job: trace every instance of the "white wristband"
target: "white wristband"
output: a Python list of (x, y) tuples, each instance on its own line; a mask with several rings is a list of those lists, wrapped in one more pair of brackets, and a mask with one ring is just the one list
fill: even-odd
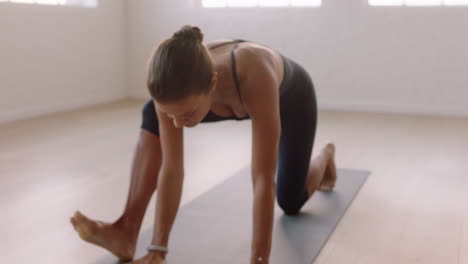
[(167, 253), (168, 253), (168, 248), (166, 247), (155, 245), (151, 245), (147, 247), (147, 251), (151, 251), (149, 252), (156, 251), (161, 251)]

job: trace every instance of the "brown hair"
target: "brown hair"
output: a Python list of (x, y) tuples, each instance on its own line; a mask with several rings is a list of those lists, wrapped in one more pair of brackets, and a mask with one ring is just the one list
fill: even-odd
[(206, 48), (203, 44), (203, 34), (198, 27), (187, 25), (174, 33), (172, 37), (162, 42), (153, 53), (149, 61), (147, 86), (152, 97), (159, 102), (173, 102), (192, 95), (200, 95), (209, 91), (211, 78), (213, 71), (213, 64)]

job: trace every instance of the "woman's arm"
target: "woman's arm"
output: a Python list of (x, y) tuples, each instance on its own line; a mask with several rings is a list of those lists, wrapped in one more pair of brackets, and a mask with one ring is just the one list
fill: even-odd
[(160, 129), (160, 137), (162, 152), (162, 163), (159, 175), (154, 228), (152, 244), (167, 247), (168, 245), (170, 232), (172, 227), (179, 207), (183, 185), (184, 172), (183, 167), (183, 129), (174, 127), (172, 120), (164, 114), (159, 112), (156, 105), (156, 111), (158, 116)]
[[(271, 248), (275, 197), (276, 192), (275, 177), (281, 128), (279, 108), (279, 82), (274, 70), (269, 60), (254, 50), (244, 49), (241, 53), (240, 49), (238, 56), (245, 68), (251, 70), (250, 74), (245, 74), (243, 81), (243, 97), (245, 106), (252, 120), (252, 179), (254, 196), (253, 207), (253, 226), (251, 259), (250, 263), (255, 264), (265, 264), (269, 262), (269, 257)], [(258, 258), (262, 258), (261, 263)]]
[[(256, 264), (260, 263), (264, 264), (268, 262), (271, 247), (275, 198), (276, 191), (275, 180), (276, 163), (277, 158), (279, 135), (279, 131), (272, 123), (268, 124), (267, 121), (253, 120), (253, 142), (252, 165), (252, 176), (254, 197), (253, 204), (253, 226), (252, 243), (251, 262)], [(258, 262), (259, 257), (263, 258), (263, 262)]]

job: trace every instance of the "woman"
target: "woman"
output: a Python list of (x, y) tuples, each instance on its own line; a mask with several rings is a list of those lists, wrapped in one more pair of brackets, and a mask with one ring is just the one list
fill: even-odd
[[(70, 221), (84, 240), (108, 249), (122, 260), (131, 260), (134, 256), (137, 237), (149, 200), (158, 185), (156, 212), (153, 239), (146, 255), (132, 264), (164, 264), (170, 232), (179, 206), (183, 180), (183, 127), (192, 127), (201, 122), (211, 122), (232, 119), (238, 120), (251, 119), (253, 136), (252, 171), (252, 181), (254, 193), (252, 246), (250, 263), (269, 263), (275, 195), (282, 210), (289, 215), (295, 215), (316, 190), (332, 191), (337, 177), (334, 161), (334, 144), (328, 143), (315, 158), (310, 160), (315, 135), (317, 114), (315, 94), (312, 82), (308, 74), (301, 66), (272, 49), (263, 45), (242, 40), (218, 41), (203, 45), (203, 35), (198, 27), (184, 26), (171, 37), (160, 44), (151, 57), (149, 63), (148, 88), (153, 99), (144, 105), (142, 127), (133, 163), (131, 183), (125, 211), (119, 219), (111, 224), (91, 220), (77, 211)], [(275, 183), (276, 169), (278, 175)]]

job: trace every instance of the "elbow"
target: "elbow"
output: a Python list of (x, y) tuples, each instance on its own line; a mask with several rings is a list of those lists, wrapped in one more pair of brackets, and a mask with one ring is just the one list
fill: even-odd
[(174, 175), (183, 175), (184, 173), (182, 162), (168, 162), (168, 161), (163, 159), (160, 168), (160, 173)]
[(253, 190), (255, 194), (266, 194), (275, 196), (276, 192), (276, 184), (274, 180), (258, 180), (253, 182)]
[(158, 186), (162, 187), (163, 185), (167, 185), (167, 184), (171, 185), (175, 184), (177, 185), (182, 183), (184, 179), (184, 172), (182, 168), (167, 166), (162, 165), (160, 169), (158, 179)]

